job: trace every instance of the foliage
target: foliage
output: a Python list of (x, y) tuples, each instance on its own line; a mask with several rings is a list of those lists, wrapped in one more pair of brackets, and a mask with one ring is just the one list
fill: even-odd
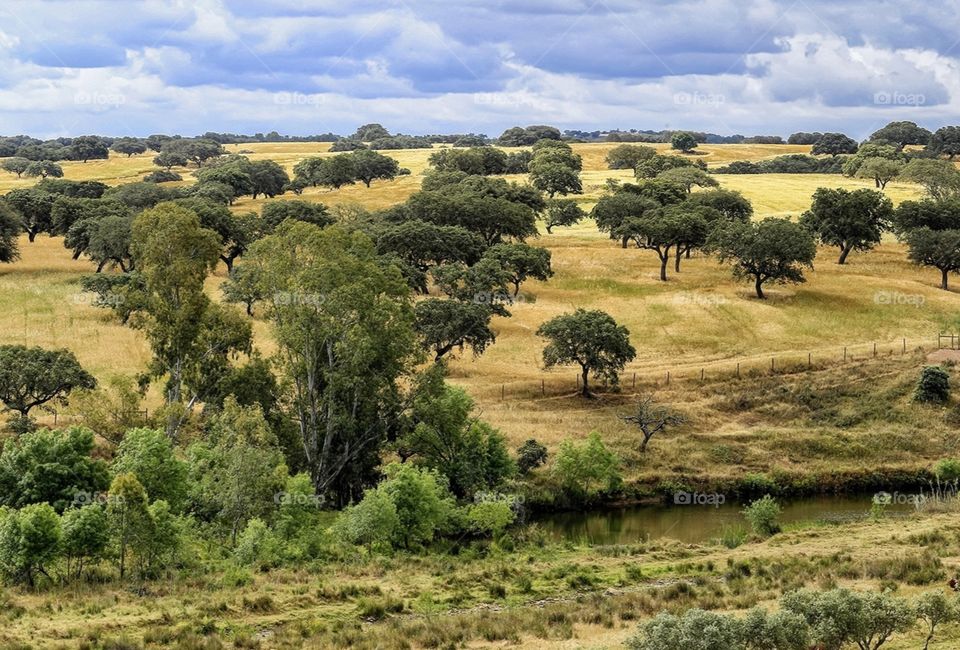
[(686, 153), (693, 151), (698, 145), (696, 137), (693, 133), (680, 131), (674, 134), (671, 139), (671, 148)]
[(943, 403), (949, 400), (949, 375), (946, 370), (939, 366), (927, 366), (923, 368), (914, 393), (913, 399), (918, 402), (939, 403)]
[(186, 464), (176, 457), (173, 445), (164, 432), (155, 429), (135, 428), (126, 432), (118, 447), (111, 469), (114, 475), (125, 474), (133, 474), (145, 489), (150, 501), (166, 500), (175, 511), (179, 511), (186, 497), (188, 468)]
[(544, 217), (545, 226), (547, 233), (552, 233), (552, 228), (560, 226), (574, 226), (587, 216), (585, 211), (573, 200), (567, 199), (552, 199), (547, 202), (547, 206)]
[(407, 371), (415, 349), (414, 316), (408, 288), (397, 268), (381, 262), (370, 240), (361, 233), (334, 226), (323, 229), (301, 222), (285, 221), (274, 234), (255, 243), (246, 262), (256, 267), (264, 296), (271, 296), (267, 317), (272, 321), (282, 367), (291, 387), (290, 400), (299, 425), (308, 467), (318, 495), (335, 494), (342, 504), (350, 501), (369, 480), (398, 396), (397, 379)]
[(96, 387), (96, 380), (79, 363), (73, 353), (67, 350), (48, 350), (38, 347), (28, 347), (20, 345), (2, 345), (0, 349), (0, 400), (8, 410), (17, 411), (22, 422), (26, 422), (32, 409), (55, 401), (65, 404), (68, 394), (75, 389), (92, 389)]
[(611, 316), (599, 310), (577, 309), (574, 313), (558, 316), (542, 324), (536, 334), (547, 339), (548, 343), (543, 352), (544, 364), (548, 368), (558, 365), (578, 364), (581, 369), (582, 382), (581, 393), (585, 397), (590, 396), (588, 377), (591, 372), (611, 384), (616, 385), (625, 364), (635, 358), (636, 352), (630, 342), (627, 328), (616, 323)]
[(761, 287), (765, 282), (794, 283), (804, 283), (803, 267), (811, 267), (816, 254), (816, 247), (813, 236), (806, 228), (787, 219), (768, 217), (759, 222), (728, 224), (714, 231), (708, 238), (705, 250), (716, 254), (721, 262), (732, 262), (734, 279), (753, 279), (757, 298), (765, 298)]
[(556, 454), (552, 470), (554, 479), (563, 491), (566, 498), (575, 503), (586, 503), (603, 494), (615, 493), (623, 483), (620, 468), (620, 460), (614, 452), (608, 450), (597, 432), (592, 432), (585, 441), (577, 444), (568, 439), (562, 441)]
[(445, 384), (440, 373), (434, 369), (422, 377), (418, 385), (409, 418), (411, 430), (400, 440), (399, 445), (405, 455), (412, 455), (420, 463), (444, 476), (451, 491), (457, 497), (471, 497), (478, 491), (494, 487), (515, 473), (515, 466), (507, 451), (504, 438), (498, 431), (474, 416), (475, 404), (465, 391)]
[(522, 474), (526, 474), (532, 470), (544, 464), (547, 460), (548, 456), (548, 452), (546, 447), (535, 439), (528, 439), (518, 448), (517, 455), (517, 465), (518, 471)]
[(893, 212), (893, 203), (880, 192), (864, 189), (850, 191), (842, 189), (818, 188), (813, 197), (813, 202), (810, 209), (802, 215), (800, 223), (813, 231), (824, 244), (838, 247), (840, 251), (839, 264), (844, 264), (851, 250), (868, 250), (879, 244), (883, 233), (888, 228)]
[(768, 494), (761, 498), (753, 501), (743, 509), (742, 513), (756, 534), (765, 537), (773, 535), (780, 531), (779, 517), (781, 512), (781, 508), (775, 499)]
[(14, 582), (23, 582), (32, 587), (38, 574), (50, 577), (45, 567), (55, 559), (59, 550), (62, 534), (60, 519), (52, 507), (45, 503), (27, 505), (19, 511), (0, 508), (0, 573), (8, 580)]

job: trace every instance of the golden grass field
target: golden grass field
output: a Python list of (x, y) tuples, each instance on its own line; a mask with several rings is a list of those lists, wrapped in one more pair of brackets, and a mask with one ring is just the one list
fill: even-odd
[[(653, 252), (619, 248), (587, 220), (574, 228), (560, 228), (534, 242), (551, 250), (555, 275), (548, 283), (531, 282), (523, 286), (524, 301), (511, 307), (513, 318), (496, 320), (497, 342), (478, 360), (467, 354), (451, 363), (451, 377), (475, 397), (484, 417), (502, 429), (512, 445), (534, 436), (552, 447), (567, 436), (582, 437), (595, 428), (613, 439), (629, 458), (635, 436), (616, 418), (630, 398), (613, 396), (588, 403), (574, 397), (575, 370), (543, 371), (540, 355), (543, 343), (533, 334), (542, 321), (578, 307), (603, 309), (629, 328), (638, 356), (624, 375), (625, 393), (632, 394), (635, 372), (639, 391), (657, 390), (658, 399), (676, 402), (696, 415), (679, 438), (635, 470), (652, 473), (669, 469), (672, 461), (682, 458), (687, 469), (707, 460), (710, 445), (687, 443), (690, 433), (711, 439), (745, 436), (775, 448), (769, 428), (796, 431), (797, 421), (779, 422), (774, 416), (736, 417), (718, 411), (703, 396), (698, 380), (702, 368), (707, 382), (728, 382), (738, 361), (744, 370), (769, 368), (772, 356), (780, 366), (806, 360), (809, 352), (816, 363), (841, 360), (844, 346), (851, 357), (863, 359), (877, 342), (881, 355), (907, 346), (931, 348), (939, 331), (958, 331), (960, 295), (937, 289), (938, 272), (914, 267), (906, 259), (904, 247), (891, 239), (869, 253), (854, 253), (844, 267), (835, 264), (836, 250), (822, 248), (805, 285), (770, 287), (768, 301), (755, 300), (749, 286), (733, 283), (728, 271), (712, 259), (696, 255), (664, 284), (656, 278), (657, 260)], [(59, 239), (41, 236), (34, 244), (22, 242), (23, 261), (0, 268), (0, 342), (71, 348), (87, 368), (101, 379), (116, 374), (132, 376), (145, 368), (150, 353), (141, 335), (113, 321), (110, 314), (90, 306), (77, 287), (80, 276), (93, 270), (88, 261), (73, 261)], [(718, 175), (721, 186), (741, 191), (754, 205), (757, 218), (772, 215), (796, 216), (808, 206), (818, 186), (871, 187), (871, 182), (834, 175), (770, 175)], [(300, 198), (290, 194), (273, 200), (302, 198), (332, 205), (358, 204), (371, 209), (396, 204), (417, 190), (430, 150), (387, 151), (413, 174), (391, 182), (376, 182), (369, 189), (360, 184), (332, 191), (310, 188)], [(134, 181), (151, 169), (151, 154), (64, 165), (66, 179), (97, 179), (111, 184)], [(584, 160), (584, 194), (577, 199), (590, 208), (607, 178), (631, 179), (630, 170), (608, 171), (602, 159), (613, 144), (574, 144)], [(799, 145), (702, 145), (702, 158), (712, 164), (761, 159), (809, 149)], [(326, 151), (326, 143), (234, 144), (230, 151), (248, 151), (251, 158), (271, 158), (290, 169), (300, 159)], [(886, 191), (895, 202), (920, 196), (915, 185), (891, 182)], [(268, 355), (272, 350), (268, 324), (256, 321), (257, 346)], [(6, 175), (0, 182), (0, 191), (34, 182)], [(234, 210), (257, 210), (265, 200), (238, 199)], [(226, 275), (222, 266), (207, 284), (214, 294)], [(908, 354), (909, 366), (901, 371), (911, 376), (924, 360)], [(877, 459), (849, 457), (838, 461), (854, 466)], [(910, 304), (888, 304), (899, 296), (910, 296)], [(879, 359), (877, 373), (894, 362)], [(802, 427), (802, 437), (823, 435)], [(736, 472), (741, 464), (734, 464), (719, 473)], [(671, 371), (672, 385), (664, 386), (667, 371)]]

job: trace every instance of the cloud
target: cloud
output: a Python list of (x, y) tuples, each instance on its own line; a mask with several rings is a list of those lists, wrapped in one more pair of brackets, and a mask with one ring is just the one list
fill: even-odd
[(926, 3), (808, 0), (518, 0), (513, 2), (426, 0), (277, 0), (266, 4), (234, 0), (25, 0), (0, 7), (0, 114), (6, 129), (44, 136), (95, 132), (121, 134), (207, 131), (351, 132), (361, 122), (380, 121), (393, 130), (408, 132), (485, 131), (494, 134), (513, 124), (544, 122), (567, 128), (692, 128), (727, 133), (788, 133), (794, 130), (843, 130), (859, 138), (891, 119), (910, 119), (935, 127), (953, 120), (960, 103), (956, 25), (960, 20), (960, 6), (943, 0)]

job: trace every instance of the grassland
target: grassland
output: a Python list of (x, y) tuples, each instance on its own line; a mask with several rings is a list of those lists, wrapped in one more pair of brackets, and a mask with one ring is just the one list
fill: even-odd
[[(496, 320), (497, 343), (478, 359), (466, 356), (452, 362), (452, 379), (470, 390), (486, 418), (502, 429), (513, 445), (533, 436), (552, 446), (565, 437), (579, 437), (596, 428), (615, 441), (626, 458), (633, 458), (634, 436), (617, 418), (632, 393), (656, 390), (658, 399), (680, 404), (694, 416), (689, 425), (655, 446), (656, 453), (633, 464), (637, 476), (704, 470), (723, 476), (739, 469), (741, 462), (725, 467), (707, 461), (711, 448), (737, 438), (754, 450), (743, 464), (759, 471), (784, 467), (780, 434), (803, 440), (832, 437), (838, 424), (823, 420), (815, 427), (796, 414), (785, 419), (776, 409), (730, 414), (709, 397), (711, 390), (751, 392), (756, 384), (749, 371), (803, 361), (811, 354), (815, 365), (841, 360), (845, 346), (850, 358), (872, 356), (872, 343), (878, 343), (880, 356), (863, 381), (871, 386), (871, 372), (899, 382), (900, 408), (909, 411), (908, 385), (924, 361), (921, 353), (893, 361), (882, 355), (903, 348), (931, 347), (939, 331), (956, 331), (960, 296), (936, 288), (936, 274), (908, 264), (903, 246), (891, 239), (870, 253), (854, 254), (845, 267), (835, 264), (836, 251), (822, 248), (805, 285), (772, 288), (769, 301), (753, 300), (748, 286), (737, 285), (713, 259), (695, 256), (665, 283), (656, 280), (656, 257), (650, 252), (618, 247), (587, 222), (542, 236), (537, 243), (551, 250), (555, 275), (548, 283), (531, 282), (523, 288), (524, 301), (512, 307), (513, 318)], [(149, 351), (140, 335), (114, 322), (109, 315), (88, 305), (76, 283), (91, 267), (86, 261), (72, 261), (59, 240), (41, 237), (33, 244), (23, 243), (23, 261), (0, 268), (0, 341), (70, 348), (101, 379), (113, 374), (134, 375), (146, 365)], [(543, 321), (578, 306), (604, 309), (630, 329), (638, 355), (625, 374), (624, 394), (588, 403), (572, 398), (575, 376), (572, 370), (543, 371), (535, 330)], [(833, 175), (772, 175), (718, 175), (722, 186), (742, 191), (754, 204), (757, 216), (797, 215), (808, 206), (817, 186), (870, 187), (870, 182)], [(430, 150), (389, 151), (413, 173), (396, 181), (350, 186), (333, 192), (309, 188), (302, 197), (332, 205), (356, 204), (375, 209), (401, 201), (417, 190)], [(98, 179), (111, 184), (132, 181), (151, 168), (149, 155), (63, 164), (67, 179)], [(588, 209), (596, 199), (606, 178), (630, 179), (630, 172), (605, 170), (603, 159), (612, 144), (574, 145), (584, 160), (584, 194), (577, 199)], [(702, 158), (712, 165), (806, 151), (805, 147), (766, 145), (703, 145)], [(237, 144), (229, 148), (256, 158), (271, 158), (290, 168), (303, 157), (325, 153), (325, 143)], [(865, 449), (878, 429), (909, 429), (909, 419), (898, 421), (845, 424), (844, 435), (862, 435)], [(822, 461), (844, 469), (866, 468), (879, 460), (872, 455), (842, 454)], [(895, 202), (919, 196), (915, 185), (891, 183), (886, 191)], [(939, 443), (902, 461), (923, 464), (945, 449)], [(268, 354), (272, 347), (266, 323), (256, 321), (258, 346)], [(258, 210), (264, 200), (239, 199), (234, 210)], [(32, 183), (9, 176), (0, 181), (0, 190)], [(845, 382), (841, 371), (821, 380), (824, 387)], [(207, 286), (215, 294), (225, 272), (221, 267)], [(937, 441), (945, 424), (933, 417), (931, 435)], [(793, 456), (798, 463), (817, 461), (802, 450)], [(741, 381), (730, 385), (737, 362), (743, 367)], [(910, 304), (894, 304), (898, 296), (911, 296)]]

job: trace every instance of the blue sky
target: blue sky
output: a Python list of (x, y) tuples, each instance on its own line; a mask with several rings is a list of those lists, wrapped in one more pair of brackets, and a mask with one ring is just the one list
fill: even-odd
[(494, 135), (515, 124), (547, 123), (564, 128), (687, 128), (727, 134), (785, 134), (798, 130), (840, 130), (861, 138), (893, 119), (911, 119), (929, 127), (960, 123), (960, 2), (926, 2), (794, 0), (512, 0), (255, 1), (207, 0), (5, 0), (0, 7), (0, 121), (2, 134), (27, 133), (41, 137), (95, 133), (122, 135), (216, 132), (350, 133), (361, 123), (375, 121), (402, 133), (482, 132)]

